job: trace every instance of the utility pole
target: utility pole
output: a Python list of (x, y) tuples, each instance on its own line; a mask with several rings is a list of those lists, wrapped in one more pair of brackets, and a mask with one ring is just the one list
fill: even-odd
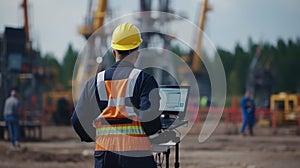
[[(200, 30), (198, 32), (196, 46), (196, 50), (193, 55), (192, 62), (192, 69), (194, 73), (200, 73), (202, 69), (201, 68), (201, 61), (200, 56), (201, 58), (201, 52), (202, 38), (205, 24), (206, 20), (206, 13), (213, 9), (209, 6), (208, 1), (209, 0), (203, 0), (203, 1), (200, 18), (199, 22), (199, 26)], [(198, 51), (199, 55), (197, 53)]]

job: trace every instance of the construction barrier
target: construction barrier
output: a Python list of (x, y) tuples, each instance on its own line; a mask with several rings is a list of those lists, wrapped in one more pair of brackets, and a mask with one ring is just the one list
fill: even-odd
[[(280, 119), (280, 113), (277, 111), (272, 110), (264, 108), (257, 108), (255, 112), (256, 122), (255, 124), (259, 126), (270, 127), (273, 134), (277, 134), (278, 133), (278, 129), (286, 124), (290, 125), (291, 123), (286, 122), (282, 122)], [(233, 106), (226, 108), (224, 108), (223, 115), (225, 123), (225, 133), (231, 133), (229, 134), (235, 133), (238, 129), (242, 121), (241, 108), (236, 107), (238, 106), (233, 105)], [(298, 113), (296, 123), (292, 123), (293, 126), (296, 126), (291, 128), (293, 132), (296, 129), (297, 134), (300, 135), (300, 113)]]

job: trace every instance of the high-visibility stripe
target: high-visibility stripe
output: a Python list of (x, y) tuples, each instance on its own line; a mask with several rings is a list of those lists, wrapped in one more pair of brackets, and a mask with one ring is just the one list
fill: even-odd
[(96, 130), (96, 134), (97, 136), (106, 135), (118, 134), (135, 135), (145, 135), (145, 132), (144, 132), (142, 127), (140, 126), (119, 126), (115, 127), (105, 127), (97, 128)]
[(101, 71), (103, 72), (98, 73), (97, 78), (97, 86), (99, 97), (101, 101), (105, 101), (108, 100), (108, 99), (105, 86), (104, 83), (104, 77), (105, 71)]
[(125, 99), (127, 98), (122, 97), (121, 98), (111, 99), (108, 100), (108, 106), (116, 106), (125, 105)]
[(95, 150), (98, 151), (144, 151), (151, 150), (151, 145), (149, 141), (148, 137), (144, 136), (133, 136), (122, 134), (114, 134), (112, 135), (108, 135), (98, 136), (96, 140), (95, 146)]
[(137, 69), (133, 69), (130, 74), (128, 79), (129, 81), (127, 85), (126, 93), (126, 97), (132, 97), (133, 95), (135, 84), (137, 80), (139, 73), (140, 75), (141, 70)]
[(131, 107), (125, 106), (127, 112), (129, 117), (136, 116), (137, 116), (135, 112), (133, 107)]
[[(138, 77), (141, 71), (142, 70), (134, 69), (130, 72), (128, 79), (110, 80), (104, 80), (104, 72), (98, 74), (97, 83), (97, 88), (98, 86), (100, 100), (104, 100), (108, 102), (107, 106), (102, 112), (94, 121), (94, 125), (96, 128), (96, 142), (95, 151), (139, 151), (151, 150), (151, 145), (148, 138), (143, 129), (141, 125), (141, 122), (137, 119), (137, 115), (134, 110), (134, 107), (125, 100), (133, 96), (134, 88)], [(126, 119), (130, 119), (128, 123)]]

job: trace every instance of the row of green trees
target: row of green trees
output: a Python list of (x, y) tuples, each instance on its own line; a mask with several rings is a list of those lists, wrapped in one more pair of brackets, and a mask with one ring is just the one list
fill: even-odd
[(267, 43), (259, 44), (254, 44), (251, 39), (249, 41), (248, 48), (246, 49), (237, 44), (234, 51), (230, 52), (222, 49), (218, 49), (218, 53), (220, 56), (224, 67), (227, 80), (228, 93), (229, 95), (236, 94), (242, 94), (245, 90), (247, 79), (250, 74), (249, 68), (251, 61), (255, 55), (258, 45), (261, 49), (261, 52), (256, 69), (259, 71), (269, 71), (272, 75), (273, 79), (272, 86), (272, 92), (292, 92), (290, 93), (300, 92), (300, 39), (294, 40), (289, 40), (285, 41), (280, 38), (275, 45)]
[(44, 61), (42, 61), (48, 75), (45, 77), (48, 78), (48, 79), (46, 83), (48, 86), (48, 90), (54, 89), (58, 89), (67, 90), (71, 89), (71, 84), (74, 66), (75, 65), (78, 53), (77, 51), (73, 49), (72, 45), (69, 45), (61, 63), (57, 60), (55, 56), (52, 54), (47, 53), (42, 59)]
[[(266, 70), (270, 71), (273, 77), (272, 88), (272, 92), (282, 92), (282, 91), (294, 93), (300, 91), (300, 39), (294, 40), (288, 40), (286, 41), (279, 39), (276, 44), (265, 43), (261, 44), (254, 44), (250, 38), (248, 45), (245, 49), (241, 45), (237, 44), (233, 52), (222, 49), (218, 49), (218, 53), (222, 61), (225, 71), (227, 82), (228, 95), (241, 95), (245, 90), (247, 83), (247, 79), (250, 73), (249, 68), (251, 62), (256, 52), (258, 45), (261, 49), (261, 52), (256, 69), (259, 70)], [(51, 54), (47, 54), (42, 58), (44, 63), (45, 67), (52, 67), (52, 69), (57, 69), (56, 75), (57, 81), (64, 89), (70, 89), (73, 70), (77, 57), (78, 52), (70, 45), (69, 45), (62, 62), (58, 62), (54, 55)], [(178, 46), (172, 48), (179, 50), (176, 52), (180, 52)]]

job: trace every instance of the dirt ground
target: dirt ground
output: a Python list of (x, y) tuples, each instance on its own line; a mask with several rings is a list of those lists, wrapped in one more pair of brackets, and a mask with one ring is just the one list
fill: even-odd
[[(180, 167), (187, 168), (280, 168), (285, 167), (292, 168), (296, 168), (300, 167), (300, 136), (295, 135), (295, 127), (283, 128), (279, 128), (277, 135), (272, 134), (271, 128), (267, 127), (255, 127), (255, 136), (242, 136), (233, 134), (231, 135), (225, 134), (224, 124), (219, 124), (218, 128), (206, 142), (202, 143), (198, 143), (198, 136), (201, 129), (196, 125), (180, 143)], [(78, 139), (71, 127), (62, 127), (48, 126), (43, 128), (43, 140), (39, 142), (22, 142), (22, 151), (17, 151), (11, 147), (9, 141), (0, 141), (0, 168), (19, 168), (24, 167), (37, 168), (41, 167), (46, 168), (93, 168), (93, 148), (94, 144), (81, 143)], [(171, 149), (170, 167), (174, 167), (174, 148)]]

